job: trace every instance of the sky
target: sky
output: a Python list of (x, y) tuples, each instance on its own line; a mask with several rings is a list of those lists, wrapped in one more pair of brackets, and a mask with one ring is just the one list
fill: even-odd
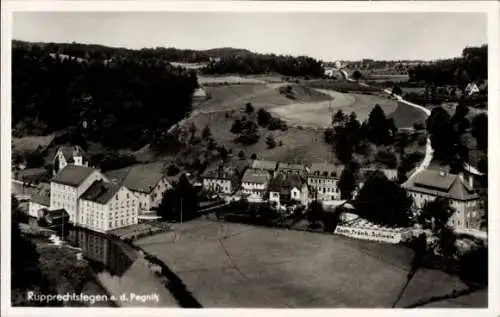
[(13, 39), (42, 42), (78, 42), (139, 49), (145, 47), (173, 47), (185, 49), (205, 49), (223, 47), (245, 48), (255, 52), (297, 55), (307, 55), (324, 61), (343, 60), (357, 60), (365, 58), (384, 60), (416, 59), (428, 60), (460, 56), (462, 49), (467, 46), (475, 46), (487, 43), (487, 16), (482, 13), (446, 13), (442, 12), (428, 13), (350, 13), (330, 12), (320, 13), (232, 12), (228, 13), (220, 12), (15, 12), (13, 23)]

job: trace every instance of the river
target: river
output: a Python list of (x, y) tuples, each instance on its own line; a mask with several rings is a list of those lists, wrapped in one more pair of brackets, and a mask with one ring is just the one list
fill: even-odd
[(141, 253), (122, 241), (111, 238), (107, 235), (80, 228), (68, 228), (64, 234), (66, 241), (74, 247), (81, 248), (82, 255), (88, 260), (101, 286), (105, 288), (118, 306), (127, 307), (179, 307), (178, 303), (165, 285), (166, 279), (155, 274), (150, 268), (150, 264)]

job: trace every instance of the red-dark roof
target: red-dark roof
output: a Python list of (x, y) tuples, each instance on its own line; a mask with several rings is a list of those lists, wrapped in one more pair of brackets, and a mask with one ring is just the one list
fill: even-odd
[(81, 199), (92, 201), (101, 204), (106, 204), (120, 189), (122, 185), (111, 183), (107, 183), (101, 180), (96, 181), (82, 194)]
[(56, 183), (77, 187), (88, 177), (95, 171), (97, 171), (96, 169), (88, 167), (72, 165), (68, 165), (62, 169), (56, 176), (52, 181)]
[(478, 199), (479, 195), (464, 181), (462, 181), (458, 175), (439, 171), (426, 169), (420, 172), (414, 177), (403, 184), (403, 187), (409, 191), (417, 192), (451, 199), (464, 201)]

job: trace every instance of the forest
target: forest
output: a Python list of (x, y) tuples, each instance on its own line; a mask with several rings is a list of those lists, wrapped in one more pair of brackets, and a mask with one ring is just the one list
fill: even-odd
[(488, 61), (488, 46), (484, 45), (479, 47), (467, 47), (463, 49), (461, 57), (450, 59), (439, 60), (434, 63), (427, 65), (419, 65), (409, 70), (410, 81), (423, 82), (439, 86), (442, 85), (458, 85), (464, 88), (470, 81), (482, 81), (487, 79)]

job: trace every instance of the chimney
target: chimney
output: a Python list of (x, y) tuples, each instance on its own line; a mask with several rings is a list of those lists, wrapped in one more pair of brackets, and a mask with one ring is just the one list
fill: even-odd
[(469, 174), (468, 182), (471, 189), (475, 188), (474, 187), (474, 176), (471, 174)]
[(442, 178), (443, 177), (446, 175), (446, 172), (443, 170), (440, 170), (439, 174)]
[(460, 172), (458, 175), (460, 179), (462, 182), (463, 184), (465, 181), (463, 172)]

